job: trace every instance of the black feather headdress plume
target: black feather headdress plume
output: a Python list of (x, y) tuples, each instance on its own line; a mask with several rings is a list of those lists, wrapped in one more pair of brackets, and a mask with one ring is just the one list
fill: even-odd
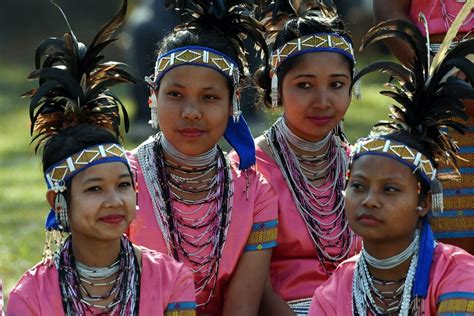
[(262, 20), (262, 24), (266, 27), (267, 33), (267, 42), (272, 42), (282, 27), (288, 20), (293, 18), (310, 19), (319, 19), (323, 18), (328, 19), (336, 18), (338, 16), (336, 6), (332, 0), (288, 0), (284, 1), (280, 0), (269, 0), (267, 1), (260, 1), (258, 13), (257, 14), (258, 18)]
[(69, 31), (63, 35), (63, 39), (53, 37), (45, 39), (37, 48), (35, 56), (35, 63), (36, 69), (28, 77), (29, 81), (39, 79), (39, 87), (27, 92), (21, 96), (31, 97), (30, 108), (31, 132), (35, 134), (33, 141), (37, 141), (36, 150), (48, 139), (65, 129), (83, 123), (88, 123), (105, 127), (120, 137), (120, 109), (124, 117), (125, 131), (128, 131), (128, 115), (121, 101), (107, 89), (111, 86), (122, 83), (134, 83), (135, 81), (132, 75), (122, 69), (122, 63), (112, 61), (104, 62), (104, 56), (100, 54), (104, 48), (114, 41), (112, 37), (115, 32), (123, 23), (127, 8), (127, 0), (123, 0), (120, 10), (96, 35), (88, 48), (77, 40), (63, 12), (56, 3), (51, 2), (58, 7), (67, 23)]
[[(381, 23), (370, 29), (364, 38), (361, 49), (375, 42), (394, 37), (406, 41), (414, 52), (414, 60), (405, 66), (391, 61), (382, 61), (371, 64), (365, 68), (355, 77), (354, 82), (366, 74), (378, 71), (390, 74), (393, 81), (385, 85), (391, 89), (380, 93), (395, 100), (399, 105), (391, 105), (390, 121), (382, 121), (375, 125), (376, 131), (409, 138), (416, 141), (423, 149), (424, 153), (435, 163), (442, 162), (455, 166), (457, 147), (453, 140), (447, 136), (446, 128), (451, 128), (463, 134), (464, 125), (459, 123), (459, 119), (467, 119), (463, 103), (463, 99), (474, 99), (474, 64), (466, 56), (474, 53), (474, 40), (468, 40), (459, 44), (441, 58), (435, 57), (436, 65), (431, 64), (426, 41), (416, 26), (410, 22), (402, 20), (390, 20)], [(454, 68), (461, 69), (468, 79), (464, 80), (452, 75)], [(451, 43), (442, 43), (448, 45)]]
[(183, 23), (175, 28), (175, 31), (190, 29), (200, 30), (201, 29), (212, 28), (221, 33), (232, 42), (234, 47), (238, 50), (239, 60), (240, 64), (244, 66), (244, 71), (247, 71), (248, 65), (245, 56), (245, 52), (244, 39), (250, 37), (255, 44), (256, 50), (264, 54), (266, 59), (267, 47), (263, 34), (264, 30), (263, 26), (252, 16), (255, 8), (255, 2), (251, 0), (238, 1), (234, 0), (169, 0), (164, 2), (167, 8), (173, 8), (179, 13)]

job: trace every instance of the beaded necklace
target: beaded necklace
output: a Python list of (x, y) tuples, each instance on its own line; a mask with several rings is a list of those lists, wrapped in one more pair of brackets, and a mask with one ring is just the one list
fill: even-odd
[[(77, 263), (72, 252), (72, 240), (70, 236), (65, 242), (55, 261), (58, 272), (64, 311), (66, 315), (85, 315), (86, 311), (90, 313), (94, 312), (90, 307), (100, 309), (102, 313), (117, 314), (121, 316), (130, 315), (138, 315), (140, 288), (140, 268), (131, 242), (126, 237), (121, 237), (121, 247), (118, 261), (109, 267), (103, 268), (91, 268), (81, 264), (78, 270)], [(90, 294), (83, 283), (92, 286), (100, 287), (113, 285), (109, 292), (99, 296)], [(111, 302), (106, 305), (97, 304), (98, 301), (109, 299), (113, 298)], [(112, 277), (116, 273), (116, 278), (110, 281), (104, 282), (99, 281)]]
[[(319, 156), (315, 155), (308, 158), (306, 154), (298, 157), (290, 146), (292, 137), (287, 136), (284, 120), (281, 118), (264, 134), (274, 159), (286, 181), (291, 192), (298, 211), (305, 223), (318, 255), (318, 259), (325, 270), (326, 274), (330, 275), (340, 261), (346, 258), (352, 246), (354, 235), (348, 226), (348, 222), (344, 210), (344, 201), (342, 193), (348, 162), (344, 148), (338, 139), (333, 134), (323, 140), (327, 145), (327, 151)], [(323, 160), (328, 164), (320, 171), (310, 173), (308, 166), (316, 166), (321, 165)], [(317, 145), (312, 147), (308, 144), (303, 148), (315, 148), (322, 149), (325, 145)], [(316, 178), (324, 182), (316, 185), (310, 182)], [(327, 157), (332, 157), (329, 162)]]
[[(184, 262), (193, 273), (197, 296), (206, 289), (210, 291), (204, 302), (198, 304), (198, 308), (205, 306), (210, 302), (217, 284), (219, 267), (231, 218), (233, 199), (233, 193), (232, 176), (228, 162), (220, 148), (218, 146), (214, 160), (210, 165), (189, 167), (180, 166), (165, 159), (161, 140), (162, 134), (158, 133), (151, 142), (140, 147), (137, 154), (150, 195), (156, 219), (165, 240), (168, 253), (179, 261)], [(217, 174), (197, 189), (192, 185), (198, 183), (211, 168)], [(180, 197), (181, 193), (199, 194), (208, 191), (202, 199), (187, 199)], [(191, 205), (196, 207), (187, 211), (180, 209), (179, 204)], [(176, 170), (187, 176), (175, 176)]]
[[(352, 307), (353, 315), (366, 315), (368, 309), (376, 315), (390, 315), (396, 313), (400, 316), (407, 316), (412, 311), (419, 310), (419, 305), (421, 301), (412, 299), (412, 288), (414, 283), (418, 257), (420, 233), (418, 229), (415, 234), (414, 241), (415, 247), (408, 271), (404, 279), (390, 282), (378, 280), (373, 277), (367, 267), (367, 260), (365, 256), (365, 252), (361, 252), (356, 262), (353, 279), (352, 290)], [(402, 283), (395, 291), (382, 291), (378, 289), (377, 285), (388, 285), (391, 283)], [(403, 258), (398, 263), (399, 265), (408, 258)], [(381, 305), (386, 305), (386, 308), (382, 308)], [(408, 248), (412, 247), (409, 244)]]

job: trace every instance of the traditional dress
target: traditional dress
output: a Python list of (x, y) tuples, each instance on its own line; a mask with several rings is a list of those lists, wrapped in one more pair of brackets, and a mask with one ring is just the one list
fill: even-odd
[[(277, 225), (277, 199), (273, 190), (263, 177), (252, 169), (245, 171), (238, 170), (235, 161), (231, 161), (231, 170), (233, 193), (230, 223), (228, 227), (222, 252), (218, 265), (217, 282), (210, 302), (199, 311), (211, 314), (221, 314), (227, 287), (238, 265), (239, 259), (244, 251), (255, 251), (272, 248), (276, 245)], [(129, 155), (132, 169), (136, 174), (136, 182), (138, 186), (138, 203), (139, 207), (136, 218), (129, 227), (129, 237), (133, 242), (165, 253), (169, 252), (157, 212), (154, 199), (153, 186), (157, 184), (156, 175), (150, 174), (151, 166), (142, 165), (136, 155)], [(186, 204), (173, 200), (173, 208), (178, 208), (180, 212), (188, 214), (188, 217), (198, 220), (208, 208), (206, 202), (200, 211), (194, 212), (194, 208)], [(207, 286), (197, 294), (196, 300), (199, 305), (205, 302), (212, 290), (211, 286)], [(152, 140), (139, 146), (135, 154), (139, 153), (141, 148), (154, 145)], [(196, 285), (202, 280), (203, 274), (194, 273)], [(189, 261), (184, 260), (185, 264), (190, 267)], [(204, 233), (203, 238), (208, 236)]]
[[(441, 243), (438, 243), (435, 249), (429, 277), (429, 284), (427, 296), (422, 302), (422, 307), (425, 315), (474, 315), (474, 257), (458, 247)], [(352, 285), (355, 265), (358, 255), (340, 264), (337, 270), (329, 280), (318, 288), (314, 293), (309, 315), (351, 315), (353, 303), (352, 300)]]
[[(192, 275), (184, 266), (166, 255), (141, 247), (141, 268), (139, 310), (139, 315), (194, 315), (195, 301)], [(7, 311), (7, 316), (42, 315), (64, 315), (64, 310), (58, 276), (58, 271), (54, 264), (50, 266), (39, 263), (24, 274), (9, 296)], [(91, 308), (94, 312), (89, 315), (99, 315), (100, 310)]]
[[(443, 183), (444, 191), (444, 204), (445, 210), (441, 213), (436, 213), (431, 219), (431, 226), (436, 238), (474, 238), (474, 117), (471, 116), (468, 122), (462, 121), (468, 128), (464, 135), (453, 133), (452, 138), (458, 142), (459, 148), (459, 156), (464, 159), (458, 161), (461, 178), (457, 181), (447, 181)], [(448, 168), (440, 170), (443, 172), (453, 170)]]
[[(257, 147), (257, 170), (263, 174), (278, 193), (279, 224), (278, 229), (277, 247), (273, 250), (270, 270), (273, 290), (286, 301), (292, 301), (311, 298), (314, 290), (328, 278), (328, 274), (320, 261), (314, 244), (309, 234), (306, 224), (299, 213), (292, 194), (285, 179), (279, 167), (272, 158), (261, 149)], [(361, 246), (360, 242), (354, 242), (347, 256), (352, 256)], [(326, 249), (331, 254), (336, 255), (341, 249)], [(329, 203), (326, 208), (330, 210), (335, 203)], [(330, 268), (334, 270), (338, 263), (334, 263)], [(321, 196), (325, 194), (320, 192)]]

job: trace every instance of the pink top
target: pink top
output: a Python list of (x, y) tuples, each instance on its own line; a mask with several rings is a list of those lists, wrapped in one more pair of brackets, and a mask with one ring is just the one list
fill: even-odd
[[(474, 257), (463, 250), (454, 246), (442, 243), (438, 243), (435, 249), (430, 275), (430, 283), (426, 299), (423, 300), (423, 306), (425, 315), (466, 315), (474, 312)], [(355, 265), (357, 255), (342, 263), (330, 279), (315, 291), (308, 316), (309, 315), (352, 315), (352, 284)]]
[[(227, 232), (225, 244), (219, 266), (217, 283), (212, 299), (204, 309), (198, 307), (198, 311), (210, 314), (218, 314), (222, 312), (226, 289), (237, 267), (239, 259), (243, 252), (271, 248), (275, 246), (277, 218), (277, 202), (275, 194), (271, 187), (261, 175), (250, 169), (246, 175), (237, 169), (234, 162), (232, 162), (233, 203), (230, 224)], [(151, 197), (144, 178), (142, 167), (135, 156), (129, 155), (131, 166), (136, 172), (138, 187), (138, 203), (139, 207), (136, 218), (129, 227), (129, 238), (135, 243), (143, 245), (161, 252), (168, 253), (167, 246), (155, 215)], [(195, 298), (198, 304), (206, 301), (211, 290), (209, 285)], [(172, 202), (184, 212), (190, 209), (188, 205), (182, 203)], [(199, 276), (195, 273), (195, 280), (199, 281)], [(198, 213), (190, 216), (199, 217)], [(185, 265), (189, 265), (188, 261), (184, 261)], [(249, 187), (245, 189), (248, 182)]]
[[(426, 36), (425, 28), (422, 22), (419, 21), (419, 14), (421, 11), (425, 15), (428, 22), (428, 28), (431, 35), (446, 33), (449, 28), (466, 1), (446, 0), (412, 0), (409, 15), (411, 21), (415, 23), (422, 33)], [(473, 19), (474, 12), (471, 12), (458, 32), (466, 33), (472, 31), (474, 28), (474, 17)]]
[[(294, 201), (292, 194), (280, 169), (273, 159), (266, 154), (263, 150), (257, 147), (257, 170), (263, 174), (278, 193), (278, 202), (279, 218), (277, 246), (273, 251), (270, 269), (273, 289), (280, 296), (287, 301), (305, 298), (311, 298), (314, 291), (319, 285), (326, 281), (328, 277), (318, 258), (316, 250), (305, 223), (300, 214)], [(359, 238), (356, 238), (350, 251), (348, 257), (353, 255), (362, 247)]]
[(3, 286), (1, 278), (0, 281), (0, 315), (3, 315)]
[[(167, 256), (145, 248), (141, 248), (141, 264), (139, 315), (168, 315), (175, 311), (193, 311), (195, 307), (194, 286), (191, 273), (180, 263)], [(39, 263), (24, 274), (9, 296), (7, 311), (7, 316), (44, 315), (64, 315), (58, 276), (58, 272), (55, 265), (47, 266)]]

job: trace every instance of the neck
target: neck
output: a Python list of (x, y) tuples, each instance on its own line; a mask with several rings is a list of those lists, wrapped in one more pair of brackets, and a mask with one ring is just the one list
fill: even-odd
[(171, 161), (181, 166), (192, 168), (197, 167), (203, 167), (208, 165), (212, 163), (216, 158), (217, 150), (217, 146), (212, 147), (209, 151), (196, 156), (190, 156), (182, 153), (177, 149), (167, 140), (162, 133), (160, 140), (166, 159)]
[(285, 119), (283, 117), (278, 124), (282, 134), (291, 146), (300, 154), (315, 155), (325, 151), (327, 148), (332, 136), (332, 133), (327, 134), (325, 137), (320, 140), (316, 141), (312, 141), (306, 140), (296, 135), (290, 128), (286, 123)]
[(72, 237), (72, 248), (75, 260), (80, 262), (85, 265), (92, 267), (104, 267), (109, 266), (116, 261), (120, 254), (121, 240), (120, 238), (115, 240), (107, 241), (87, 241)]

